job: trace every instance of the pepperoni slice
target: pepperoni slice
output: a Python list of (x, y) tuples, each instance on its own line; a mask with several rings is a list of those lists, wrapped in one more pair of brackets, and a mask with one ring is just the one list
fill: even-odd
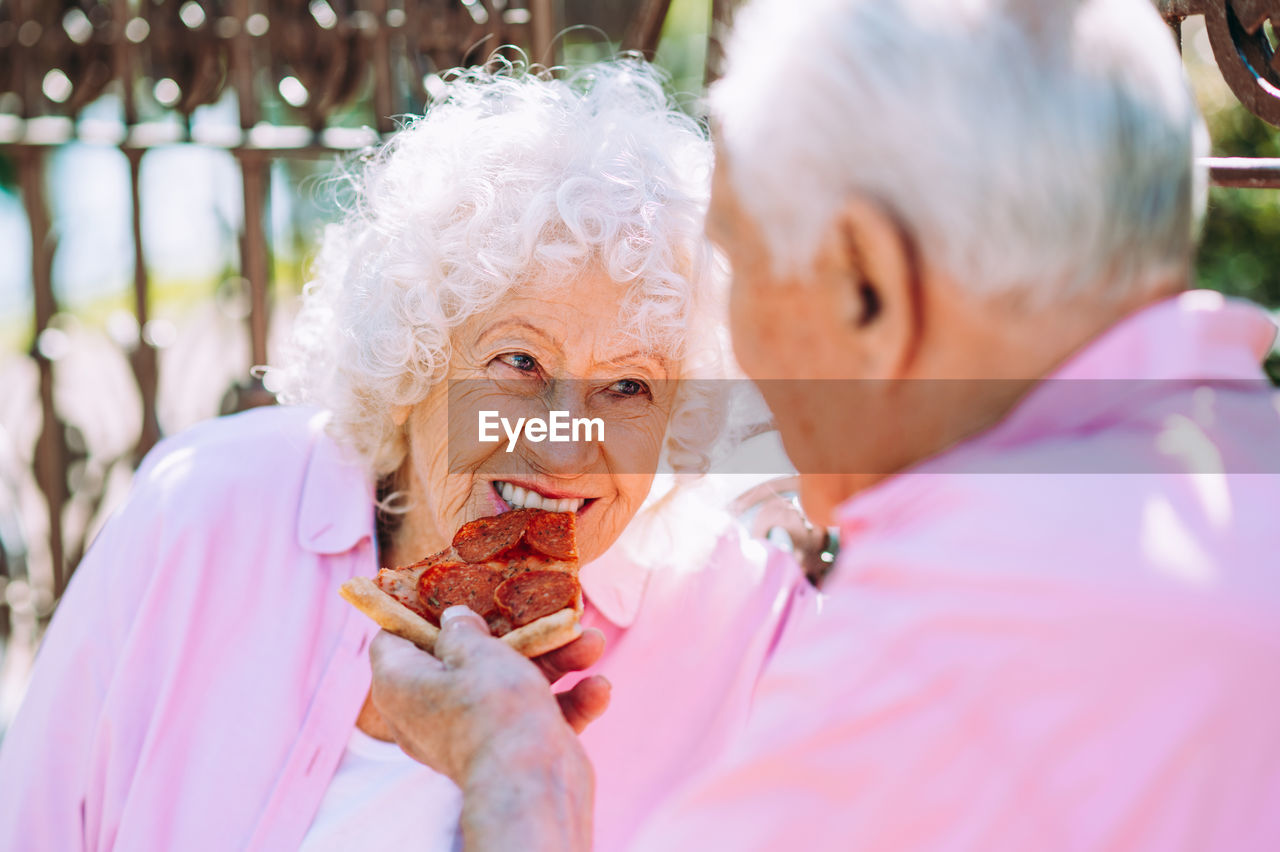
[(431, 621), (438, 625), (441, 613), (451, 605), (465, 605), (485, 619), (496, 613), (495, 590), (503, 581), (503, 575), (486, 566), (455, 563), (447, 563), (424, 572), (418, 582), (418, 596)]
[(506, 580), (497, 587), (495, 594), (498, 610), (509, 619), (513, 626), (520, 627), (542, 617), (575, 606), (580, 587), (575, 576), (559, 571), (528, 571)]
[(578, 557), (575, 544), (575, 514), (566, 512), (547, 512), (543, 511), (530, 519), (524, 533), (526, 541), (531, 548), (547, 556), (563, 560), (576, 560)]
[(454, 536), (452, 543), (459, 557), (467, 562), (475, 563), (487, 561), (518, 543), (523, 535), (532, 510), (521, 509), (507, 512), (496, 516), (478, 519), (463, 525)]

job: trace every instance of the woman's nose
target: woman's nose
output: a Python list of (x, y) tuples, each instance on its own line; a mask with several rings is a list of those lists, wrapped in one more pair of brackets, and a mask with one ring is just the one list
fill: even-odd
[(562, 409), (549, 411), (546, 437), (541, 440), (524, 440), (520, 448), (528, 465), (542, 474), (560, 477), (574, 477), (595, 472), (601, 459), (602, 422), (597, 420), (593, 425), (590, 419)]
[(573, 478), (593, 473), (600, 456), (599, 450), (586, 443), (574, 443), (570, 442), (558, 443), (543, 442), (539, 443), (527, 442), (524, 447), (525, 461), (529, 468), (543, 475), (561, 478)]
[(545, 399), (547, 410), (544, 416), (547, 426), (543, 440), (527, 440), (521, 443), (525, 457), (531, 467), (547, 475), (565, 477), (572, 477), (593, 472), (601, 460), (601, 444), (604, 438), (604, 421), (588, 413), (586, 394), (581, 382), (562, 381), (555, 383)]

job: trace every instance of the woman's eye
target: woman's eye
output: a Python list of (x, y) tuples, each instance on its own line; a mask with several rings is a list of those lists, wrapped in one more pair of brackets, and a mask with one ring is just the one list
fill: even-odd
[(499, 360), (511, 367), (522, 372), (536, 372), (538, 365), (534, 358), (524, 353), (515, 352), (513, 353), (508, 353), (498, 356)]
[(632, 379), (623, 379), (610, 386), (610, 390), (620, 395), (629, 397), (649, 395), (649, 389), (647, 385), (640, 381)]

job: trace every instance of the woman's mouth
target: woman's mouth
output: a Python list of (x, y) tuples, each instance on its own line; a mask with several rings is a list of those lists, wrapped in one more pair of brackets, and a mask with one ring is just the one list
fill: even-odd
[(552, 498), (533, 490), (502, 481), (493, 481), (493, 487), (505, 502), (513, 509), (527, 508), (555, 512), (577, 512), (590, 500), (583, 498)]

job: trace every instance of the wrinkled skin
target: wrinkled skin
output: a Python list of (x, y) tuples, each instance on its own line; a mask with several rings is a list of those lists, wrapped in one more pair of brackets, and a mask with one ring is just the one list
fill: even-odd
[[(490, 635), (483, 620), (461, 606), (445, 610), (434, 658), (407, 641), (382, 631), (370, 646), (373, 676), (372, 700), (401, 748), (413, 758), (453, 779), (463, 790), (462, 832), (468, 849), (511, 848), (508, 837), (524, 836), (520, 849), (588, 850), (591, 840), (592, 770), (576, 735), (607, 708), (610, 686), (600, 675), (587, 678), (553, 699), (546, 682), (595, 662), (603, 648), (603, 637), (595, 630), (533, 664)], [(566, 793), (549, 803), (542, 799), (547, 785)]]
[[(511, 293), (495, 307), (466, 321), (454, 331), (448, 375), (420, 404), (397, 411), (397, 419), (407, 431), (410, 453), (396, 477), (396, 486), (408, 494), (411, 509), (394, 532), (388, 551), (381, 556), (384, 565), (406, 565), (449, 546), (456, 530), (468, 521), (509, 510), (493, 483), (511, 482), (549, 497), (585, 499), (576, 516), (578, 554), (585, 565), (610, 547), (639, 509), (650, 491), (672, 407), (678, 367), (661, 348), (637, 346), (621, 319), (625, 289), (600, 269), (589, 269), (572, 281), (536, 280)], [(518, 416), (545, 416), (549, 408), (605, 421), (604, 440), (561, 443), (518, 441), (513, 452), (506, 452), (506, 435), (497, 443), (478, 442), (479, 411), (496, 410), (513, 422)], [(559, 660), (585, 660), (574, 669), (585, 668), (599, 658), (602, 637), (589, 631), (570, 648), (538, 663), (546, 671), (555, 671)], [(382, 721), (375, 702), (367, 700), (356, 723), (361, 730), (383, 741), (393, 739), (393, 731)]]

